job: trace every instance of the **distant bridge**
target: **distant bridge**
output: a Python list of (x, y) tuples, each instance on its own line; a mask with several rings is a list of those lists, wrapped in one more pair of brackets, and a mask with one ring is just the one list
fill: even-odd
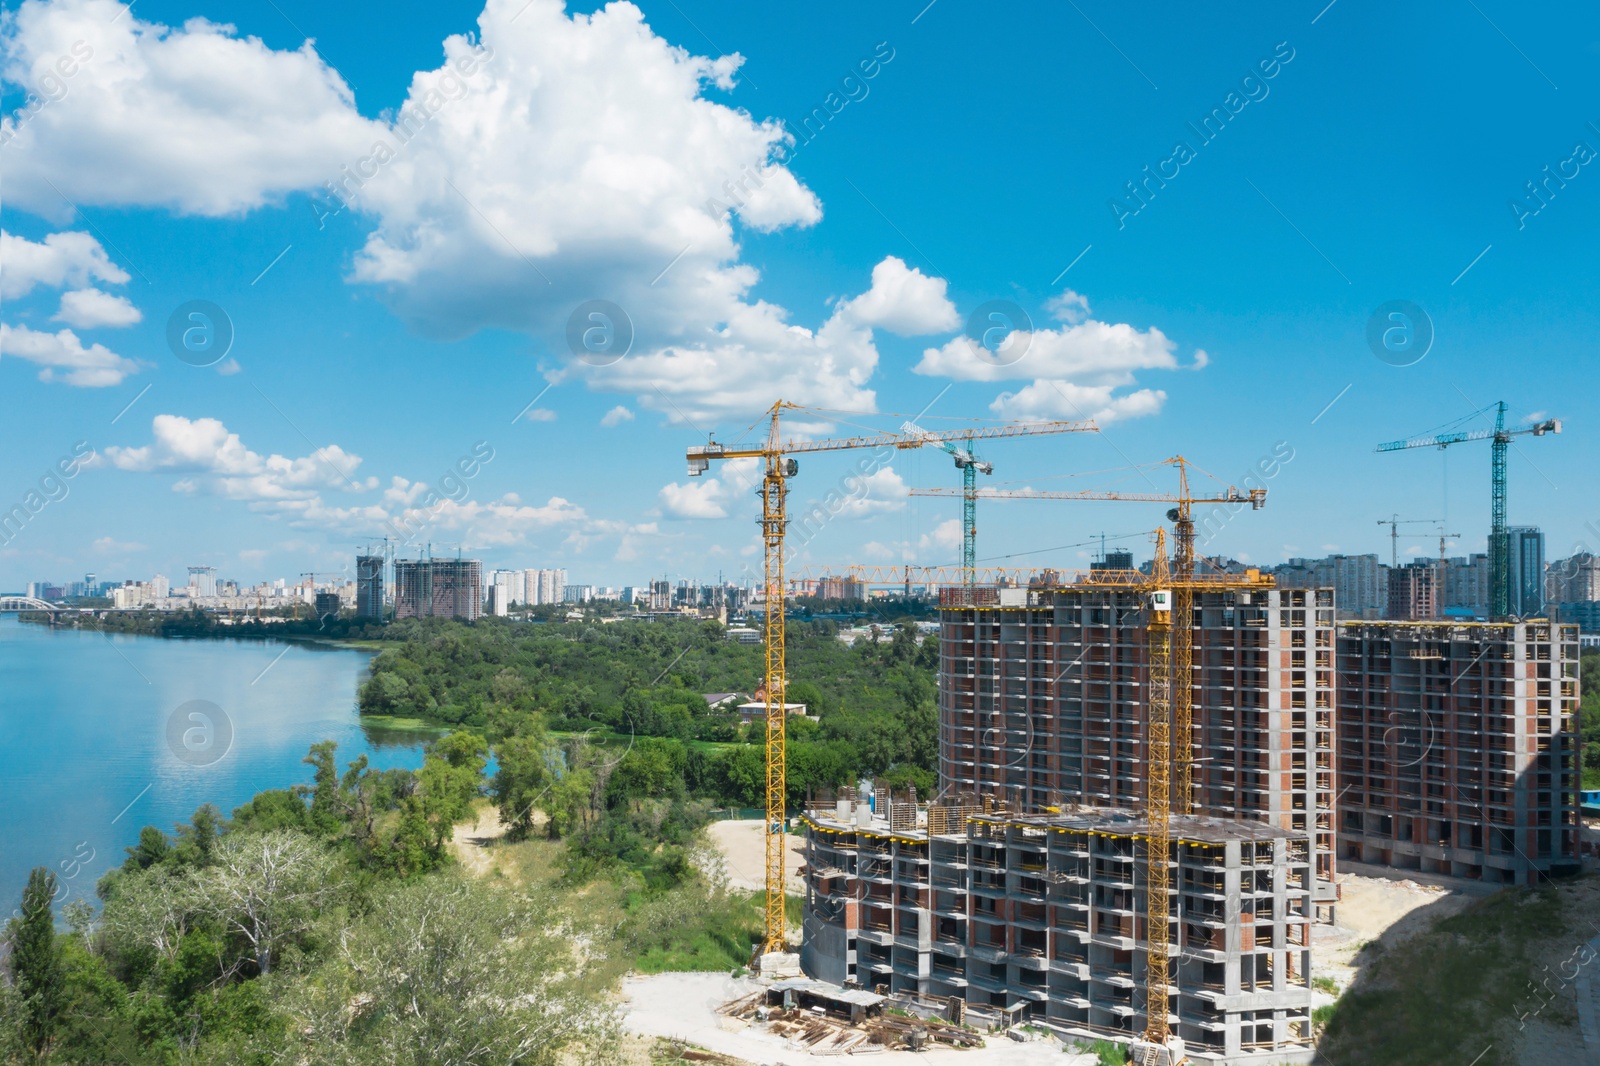
[(0, 596), (0, 613), (15, 613), (29, 611), (63, 611), (68, 608), (36, 598), (25, 596)]

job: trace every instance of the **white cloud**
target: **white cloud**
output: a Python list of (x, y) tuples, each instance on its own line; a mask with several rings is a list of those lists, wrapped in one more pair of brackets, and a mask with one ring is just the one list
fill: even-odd
[[(1035, 328), (1030, 332), (1017, 331), (1008, 338), (1006, 351), (1022, 351), (1008, 363), (961, 335), (939, 347), (926, 349), (913, 372), (968, 381), (995, 382), (1033, 380), (1019, 389), (1000, 393), (989, 408), (1005, 418), (1090, 418), (1102, 423), (1159, 413), (1167, 394), (1160, 389), (1140, 388), (1119, 394), (1116, 390), (1136, 385), (1137, 371), (1182, 369), (1176, 355), (1176, 344), (1155, 327), (1142, 331), (1126, 323), (1109, 323), (1089, 318), (1090, 304), (1084, 295), (1068, 290), (1046, 302), (1046, 310), (1066, 324), (1059, 328)], [(1197, 349), (1189, 369), (1203, 369), (1209, 362), (1208, 355)]]
[(870, 327), (880, 327), (904, 336), (922, 335), (953, 330), (960, 322), (955, 306), (946, 297), (947, 280), (927, 277), (898, 258), (890, 255), (874, 267), (869, 291), (844, 303), (840, 310), (848, 319)]
[(635, 421), (635, 415), (626, 405), (617, 405), (610, 409), (600, 420), (602, 427), (611, 428), (625, 422)]
[(0, 354), (6, 357), (20, 358), (43, 366), (38, 379), (46, 382), (61, 381), (78, 387), (103, 387), (119, 385), (128, 375), (138, 372), (138, 364), (115, 353), (97, 343), (86, 347), (72, 330), (63, 329), (54, 334), (33, 330), (27, 327), (0, 324)]
[(788, 505), (791, 515), (795, 520), (815, 506), (832, 516), (861, 517), (903, 509), (908, 495), (908, 486), (892, 466), (886, 466), (865, 477), (848, 476), (835, 487), (814, 498), (798, 497), (791, 493)]
[(13, 299), (25, 295), (35, 287), (60, 288), (69, 285), (79, 287), (87, 285), (93, 280), (115, 284), (127, 283), (130, 276), (113, 262), (96, 239), (86, 232), (60, 232), (47, 235), (42, 242), (34, 242), (0, 230), (0, 298)]
[(583, 508), (555, 495), (542, 505), (526, 505), (512, 492), (487, 500), (474, 499), (475, 483), (469, 480), (457, 483), (450, 494), (427, 482), (393, 476), (376, 501), (345, 506), (327, 502), (323, 495), (331, 490), (347, 495), (379, 490), (378, 478), (358, 474), (362, 459), (332, 443), (300, 458), (256, 453), (218, 419), (162, 415), (153, 418), (151, 443), (140, 447), (109, 446), (101, 453), (109, 466), (128, 472), (184, 474), (172, 487), (175, 492), (192, 495), (205, 493), (240, 502), (257, 512), (284, 518), (292, 525), (370, 536), (375, 529), (412, 532), (414, 543), (439, 531), (465, 546), (482, 547), (526, 543), (531, 534), (558, 528), (581, 538), (653, 534), (653, 524), (638, 525), (593, 518)]
[(1174, 354), (1176, 345), (1157, 328), (1141, 331), (1131, 325), (1107, 323), (1091, 319), (1059, 329), (1046, 328), (1012, 334), (1008, 343), (1026, 346), (1020, 359), (1002, 366), (993, 358), (980, 358), (976, 344), (962, 335), (937, 348), (926, 349), (914, 373), (944, 376), (959, 380), (993, 382), (1039, 378), (1085, 380), (1108, 384), (1131, 384), (1133, 372), (1144, 369), (1176, 369), (1179, 365)]
[(146, 550), (146, 545), (134, 542), (120, 542), (109, 536), (94, 539), (91, 546), (95, 552), (105, 554), (124, 554)]
[[(479, 20), (480, 40), (493, 56), (472, 78), (468, 91), (420, 128), (382, 173), (361, 187), (355, 205), (378, 221), (356, 263), (355, 278), (388, 288), (395, 311), (426, 333), (455, 336), (494, 325), (530, 332), (564, 357), (566, 317), (583, 301), (600, 296), (625, 308), (639, 334), (636, 349), (705, 340), (709, 325), (729, 320), (757, 275), (740, 261), (733, 218), (760, 230), (812, 224), (821, 217), (817, 199), (774, 159), (788, 138), (776, 121), (757, 122), (748, 113), (702, 97), (707, 86), (732, 89), (742, 57), (699, 57), (656, 36), (634, 4), (616, 1), (590, 15), (567, 15), (559, 0), (489, 0)], [(448, 67), (416, 74), (407, 100), (422, 102)], [(471, 52), (466, 37), (452, 37), (444, 43), (447, 63)], [(746, 186), (730, 214), (728, 183)]]
[(663, 412), (671, 422), (715, 423), (722, 419), (745, 419), (769, 407), (775, 395), (805, 406), (866, 413), (876, 409), (876, 393), (866, 386), (878, 367), (879, 355), (872, 332), (876, 324), (897, 330), (926, 332), (954, 320), (954, 308), (944, 296), (945, 281), (929, 278), (890, 256), (876, 266), (868, 292), (837, 304), (832, 315), (816, 330), (787, 323), (788, 311), (760, 300), (753, 304), (732, 300), (721, 314), (719, 328), (702, 330), (696, 342), (636, 352), (610, 365), (596, 368), (577, 363), (557, 379), (582, 374), (592, 387), (634, 393), (641, 405)]
[(322, 490), (358, 492), (377, 488), (377, 478), (356, 479), (361, 458), (333, 444), (316, 449), (310, 456), (291, 458), (276, 454), (264, 456), (251, 450), (218, 419), (202, 418), (192, 420), (179, 415), (157, 415), (152, 422), (153, 443), (139, 448), (110, 446), (104, 451), (111, 465), (125, 471), (170, 471), (199, 476), (185, 479), (234, 500), (283, 502), (316, 500)]
[(960, 521), (955, 518), (941, 521), (930, 533), (921, 535), (918, 544), (919, 551), (925, 553), (933, 550), (948, 551), (961, 547), (963, 541), (963, 534)]
[(230, 357), (216, 366), (216, 372), (222, 376), (231, 376), (241, 372), (243, 368), (234, 357)]
[(522, 416), (523, 420), (531, 422), (551, 422), (557, 420), (557, 414), (554, 410), (542, 408), (534, 408), (526, 411)]
[(59, 311), (52, 319), (82, 329), (131, 326), (142, 320), (142, 314), (128, 299), (93, 288), (63, 292)]
[(1045, 308), (1059, 321), (1074, 325), (1079, 324), (1089, 317), (1091, 310), (1087, 297), (1070, 289), (1068, 289), (1046, 301)]
[(728, 506), (732, 501), (746, 497), (757, 479), (759, 461), (755, 459), (731, 459), (721, 463), (716, 473), (709, 473), (682, 483), (669, 483), (658, 492), (658, 499), (662, 510), (668, 517), (688, 519), (724, 518), (729, 515)]
[(1078, 385), (1066, 380), (1039, 379), (1014, 392), (1002, 392), (990, 406), (991, 411), (1004, 418), (1026, 420), (1051, 419), (1091, 419), (1103, 426), (1114, 421), (1159, 413), (1167, 395), (1163, 390), (1142, 389), (1123, 395), (1115, 395), (1111, 385)]
[(444, 499), (431, 508), (409, 508), (397, 515), (395, 519), (405, 527), (465, 533), (473, 544), (485, 546), (502, 546), (523, 542), (529, 533), (556, 527), (590, 524), (590, 519), (584, 509), (561, 497), (553, 496), (542, 506), (525, 506), (515, 494), (508, 494), (491, 501)]
[[(386, 127), (358, 115), (348, 85), (318, 57), (310, 40), (294, 51), (272, 50), (255, 37), (240, 37), (234, 27), (194, 18), (175, 28), (139, 19), (116, 0), (26, 0), (9, 19), (4, 69), (6, 80), (55, 100), (21, 123), (7, 116), (0, 135), (6, 142), (6, 194), (13, 204), (48, 215), (60, 215), (63, 197), (81, 205), (165, 206), (181, 213), (214, 216), (234, 215), (335, 178), (341, 165), (364, 156)], [(74, 72), (64, 78), (57, 64), (64, 56)]]

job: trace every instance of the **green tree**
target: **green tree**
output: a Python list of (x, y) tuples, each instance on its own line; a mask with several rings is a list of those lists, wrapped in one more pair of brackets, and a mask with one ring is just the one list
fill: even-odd
[(124, 863), (124, 869), (146, 869), (155, 864), (163, 862), (170, 856), (172, 849), (170, 840), (161, 830), (153, 826), (141, 827), (137, 845), (125, 849), (128, 856)]
[(23, 1042), (36, 1058), (42, 1058), (49, 1048), (61, 1018), (66, 992), (61, 949), (55, 934), (52, 904), (57, 888), (57, 878), (47, 867), (36, 867), (31, 872), (23, 894), (20, 915), (9, 923), (7, 935), (11, 976), (19, 1001), (19, 1028)]
[(590, 1062), (616, 1061), (617, 1018), (604, 998), (591, 993), (599, 957), (574, 950), (561, 922), (541, 902), (508, 889), (444, 873), (382, 892), (366, 915), (341, 939), (341, 947), (309, 979), (290, 988), (287, 1004), (293, 1041), (285, 1059), (310, 1064), (431, 1066), (435, 1063), (555, 1063), (563, 1049), (580, 1043)]
[(302, 834), (283, 829), (263, 834), (229, 834), (221, 841), (215, 865), (198, 873), (195, 883), (202, 911), (248, 945), (248, 959), (239, 959), (237, 965), (252, 961), (258, 973), (266, 976), (279, 952), (309, 930), (336, 890), (335, 861), (322, 847)]
[(490, 794), (500, 811), (501, 818), (516, 836), (524, 836), (532, 830), (534, 813), (550, 790), (553, 777), (551, 766), (557, 755), (541, 732), (510, 737), (495, 745), (497, 771), (490, 785)]

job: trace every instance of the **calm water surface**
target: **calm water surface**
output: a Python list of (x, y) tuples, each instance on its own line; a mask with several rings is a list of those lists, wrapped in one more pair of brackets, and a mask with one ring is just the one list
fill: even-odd
[(226, 815), (260, 790), (309, 783), (311, 768), (300, 762), (311, 744), (328, 738), (338, 742), (340, 765), (365, 752), (377, 767), (420, 767), (421, 737), (363, 729), (356, 711), (356, 693), (371, 657), (363, 652), (305, 644), (222, 640), (179, 640), (50, 629), (3, 615), (0, 622), (0, 917), (16, 908), (30, 868), (48, 864), (64, 880), (69, 896), (94, 901), (94, 880), (120, 861), (144, 824), (170, 830), (205, 802), (214, 802)]

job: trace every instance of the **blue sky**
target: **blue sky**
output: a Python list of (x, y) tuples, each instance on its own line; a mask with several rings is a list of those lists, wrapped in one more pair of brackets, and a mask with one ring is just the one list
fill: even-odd
[[(950, 1), (784, 8), (683, 1), (562, 8), (546, 0), (374, 5), (66, 0), (7, 7), (3, 212), (0, 506), (18, 506), (78, 440), (97, 455), (0, 548), (0, 587), (81, 574), (141, 578), (205, 562), (246, 581), (350, 566), (352, 549), (399, 518), (440, 551), (464, 550), (491, 565), (566, 566), (571, 580), (607, 584), (738, 575), (759, 562), (744, 469), (684, 477), (684, 446), (736, 438), (777, 397), (850, 413), (796, 417), (813, 434), (893, 427), (924, 409), (928, 429), (1016, 419), (1096, 417), (1104, 431), (992, 444), (993, 485), (1169, 491), (1170, 474), (1127, 470), (1180, 452), (1227, 484), (1278, 451), (1267, 509), (1234, 520), (1206, 550), (1265, 563), (1296, 555), (1389, 550), (1379, 517), (1446, 518), (1463, 551), (1482, 551), (1488, 524), (1487, 445), (1380, 455), (1372, 449), (1507, 400), (1512, 418), (1561, 417), (1565, 432), (1512, 448), (1510, 520), (1545, 528), (1551, 557), (1600, 544), (1592, 455), (1597, 222), (1600, 218), (1600, 19), (1585, 5), (1554, 5), (1535, 20), (1503, 1), (1390, 7), (1357, 0), (1160, 13), (1103, 3), (991, 6)], [(957, 501), (904, 497), (906, 486), (956, 484), (948, 457), (932, 450), (898, 454), (799, 555), (810, 565), (955, 561)], [(1081, 566), (1095, 536), (1153, 529), (1159, 505), (980, 503), (979, 557)], [(235, 334), (228, 356), (207, 367), (180, 361), (166, 341), (173, 311), (197, 299), (221, 307)], [(633, 347), (618, 360), (577, 361), (564, 340), (572, 311), (591, 299), (619, 305), (632, 321)], [(962, 346), (963, 322), (986, 301), (1009, 301), (1033, 322), (1023, 357), (1002, 367)], [(1416, 304), (1433, 324), (1432, 348), (1380, 359), (1366, 341), (1369, 318), (1391, 300)], [(790, 499), (800, 507), (834, 488), (856, 460), (844, 453), (806, 458)], [(488, 447), (472, 478), (442, 482), (460, 460)], [(1436, 550), (1421, 524), (1401, 549)]]

